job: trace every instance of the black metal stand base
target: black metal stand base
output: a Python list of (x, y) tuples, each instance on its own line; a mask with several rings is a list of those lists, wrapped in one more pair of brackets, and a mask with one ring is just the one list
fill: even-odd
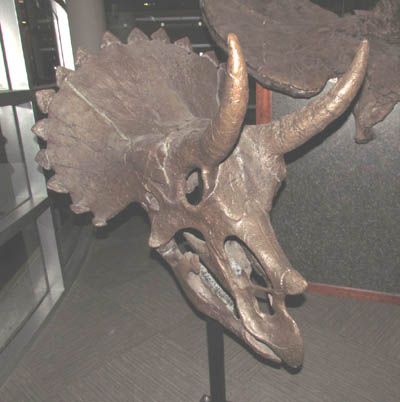
[[(211, 397), (207, 395), (203, 395), (203, 396), (200, 400), (200, 402), (213, 402), (212, 398)], [(230, 401), (225, 401), (228, 402)]]
[(199, 402), (226, 402), (225, 382), (224, 359), (223, 328), (217, 321), (210, 319), (207, 322), (207, 337), (208, 355), (209, 371), (210, 395), (204, 395)]

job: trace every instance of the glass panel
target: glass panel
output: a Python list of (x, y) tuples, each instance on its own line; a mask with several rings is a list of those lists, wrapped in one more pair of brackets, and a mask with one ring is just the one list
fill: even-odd
[(38, 233), (35, 224), (30, 224), (8, 241), (0, 247), (0, 351), (4, 348), (25, 321), (38, 306), (43, 298), (46, 294), (48, 289), (43, 260), (40, 246)]
[(39, 150), (38, 138), (33, 133), (31, 129), (35, 122), (34, 114), (31, 101), (28, 103), (19, 105), (15, 107), (16, 114), (20, 133), (20, 136), (25, 162), (27, 169), (27, 174), (30, 186), (32, 196), (46, 196), (47, 194), (45, 180), (42, 169), (39, 166), (35, 160), (35, 158)]
[(0, 107), (0, 181), (1, 185), (0, 200), (0, 217), (5, 215), (30, 197), (29, 193), (25, 166), (18, 137), (18, 132), (13, 106)]
[(55, 82), (55, 68), (59, 63), (58, 54), (53, 22), (52, 11), (49, 0), (22, 1), (17, 1), (16, 6), (20, 29), (21, 38), (31, 87), (36, 87), (50, 84)]
[(61, 65), (72, 70), (76, 69), (75, 68), (70, 32), (69, 25), (68, 16), (64, 8), (59, 5), (56, 1), (52, 0), (51, 4), (53, 12), (53, 17), (55, 32), (57, 43), (60, 65)]
[(7, 72), (3, 48), (3, 39), (1, 31), (1, 25), (0, 28), (0, 91), (3, 90), (9, 90), (9, 86), (7, 76)]
[(20, 35), (19, 26), (15, 6), (15, 0), (0, 0), (0, 21), (6, 58), (9, 69), (9, 73), (12, 89), (17, 90), (29, 89), (29, 86), (24, 57)]

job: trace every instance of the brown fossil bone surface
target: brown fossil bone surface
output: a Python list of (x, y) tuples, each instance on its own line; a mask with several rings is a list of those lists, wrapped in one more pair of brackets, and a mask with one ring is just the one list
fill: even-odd
[(355, 141), (362, 144), (373, 138), (373, 126), (384, 119), (392, 110), (396, 103), (400, 101), (400, 0), (381, 0), (372, 11), (355, 10), (355, 14), (340, 17), (330, 11), (321, 8), (309, 0), (201, 0), (201, 4), (204, 20), (217, 44), (226, 49), (225, 38), (228, 32), (235, 32), (239, 38), (250, 74), (266, 87), (296, 97), (312, 97), (322, 90), (328, 79), (342, 76), (350, 62), (353, 54), (362, 38), (367, 38), (370, 43), (371, 51), (365, 83), (352, 110), (355, 118), (356, 126)]
[[(92, 211), (94, 225), (100, 226), (132, 202), (139, 202), (149, 214), (152, 228), (149, 242), (169, 263), (187, 296), (199, 310), (220, 322), (264, 357), (296, 367), (303, 362), (303, 344), (298, 327), (285, 308), (285, 296), (303, 292), (307, 285), (301, 275), (293, 269), (277, 242), (269, 217), (272, 201), (285, 176), (284, 153), (298, 146), (319, 132), (346, 109), (360, 88), (367, 66), (368, 42), (362, 43), (348, 71), (327, 95), (295, 113), (266, 125), (242, 127), (248, 99), (248, 84), (244, 58), (236, 36), (230, 33), (227, 38), (229, 57), (226, 67), (216, 65), (212, 56), (201, 57), (191, 51), (186, 39), (170, 45), (162, 31), (156, 33), (151, 40), (138, 30), (134, 30), (125, 46), (109, 33), (105, 34), (102, 48), (98, 54), (79, 53), (79, 66), (75, 72), (58, 71), (59, 91), (55, 94), (39, 93), (39, 103), (49, 115), (34, 126), (33, 131), (47, 142), (47, 149), (40, 151), (36, 160), (46, 169), (54, 168), (55, 174), (48, 182), (49, 189), (70, 193), (73, 203), (71, 207), (77, 213)], [(263, 310), (258, 300), (262, 296), (269, 305)]]

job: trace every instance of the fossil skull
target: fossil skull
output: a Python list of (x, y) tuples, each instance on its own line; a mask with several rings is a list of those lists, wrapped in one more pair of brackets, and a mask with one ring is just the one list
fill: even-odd
[[(47, 141), (47, 149), (39, 152), (36, 160), (46, 169), (54, 168), (55, 174), (47, 183), (50, 189), (71, 194), (73, 211), (80, 213), (92, 211), (94, 225), (100, 226), (132, 202), (139, 202), (148, 212), (152, 226), (149, 244), (159, 252), (171, 266), (187, 296), (199, 310), (220, 322), (264, 357), (296, 367), (303, 362), (303, 345), (298, 327), (285, 308), (285, 296), (302, 293), (307, 285), (301, 275), (294, 270), (279, 245), (269, 219), (273, 199), (285, 177), (284, 153), (296, 148), (321, 131), (348, 107), (360, 87), (366, 70), (368, 42), (362, 43), (349, 70), (327, 94), (295, 113), (264, 125), (242, 127), (248, 100), (248, 85), (246, 67), (238, 40), (234, 34), (228, 35), (229, 58), (226, 66), (219, 66), (209, 54), (201, 57), (192, 52), (189, 41), (185, 39), (171, 44), (163, 31), (157, 31), (150, 40), (140, 31), (134, 29), (125, 45), (109, 33), (105, 34), (101, 51), (95, 54), (78, 51), (76, 72), (57, 69), (59, 92), (43, 91), (38, 94), (38, 104), (49, 116), (35, 124), (33, 131)], [(257, 301), (263, 296), (270, 307), (263, 310)]]

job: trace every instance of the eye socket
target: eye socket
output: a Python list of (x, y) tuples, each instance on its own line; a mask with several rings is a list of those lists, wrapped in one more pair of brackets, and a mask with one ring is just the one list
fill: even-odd
[(200, 169), (195, 169), (187, 176), (185, 186), (185, 195), (188, 202), (192, 205), (198, 205), (202, 200), (203, 196), (204, 186), (201, 171)]

